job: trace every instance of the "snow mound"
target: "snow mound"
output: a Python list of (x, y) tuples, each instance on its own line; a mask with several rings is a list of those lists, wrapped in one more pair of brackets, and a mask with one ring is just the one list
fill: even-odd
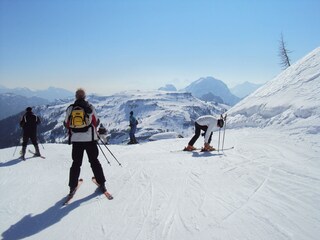
[(233, 127), (259, 127), (276, 126), (299, 130), (304, 130), (305, 132), (315, 134), (320, 132), (319, 122), (320, 112), (319, 104), (320, 102), (320, 48), (317, 48), (269, 82), (263, 86), (233, 107), (229, 112), (230, 118), (229, 124)]
[(164, 132), (166, 133), (161, 133), (155, 134), (148, 139), (151, 141), (155, 141), (160, 140), (167, 139), (184, 138), (181, 135), (175, 132)]

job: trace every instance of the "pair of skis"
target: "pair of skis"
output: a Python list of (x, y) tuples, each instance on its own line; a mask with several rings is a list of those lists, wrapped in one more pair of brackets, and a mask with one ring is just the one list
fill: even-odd
[[(63, 204), (64, 205), (68, 205), (70, 203), (77, 191), (79, 189), (83, 182), (83, 179), (79, 179), (78, 182), (78, 184), (74, 191), (67, 196)], [(107, 191), (103, 192), (103, 194), (108, 198), (106, 199), (112, 200), (113, 198), (113, 196)], [(101, 187), (100, 186), (96, 180), (95, 177), (92, 177), (92, 181), (97, 187)]]
[(192, 150), (188, 150), (186, 146), (182, 151), (191, 152), (199, 151), (200, 152), (208, 152), (217, 151), (215, 150), (217, 149), (213, 148), (209, 150), (207, 150), (203, 148), (197, 148)]
[[(202, 150), (204, 149), (202, 148), (197, 148), (191, 151), (189, 151), (185, 149), (179, 150), (175, 150), (169, 151), (173, 153), (176, 152), (184, 152), (182, 151), (187, 152), (213, 152), (217, 151), (217, 149), (209, 151)], [(231, 147), (220, 149), (220, 151), (225, 151), (229, 150), (234, 149), (234, 146)]]
[(43, 159), (46, 159), (46, 157), (41, 155), (36, 155), (36, 153), (31, 150), (28, 150), (29, 154), (30, 153), (34, 155), (31, 157), (26, 158), (22, 156), (20, 156), (20, 160), (21, 158), (24, 162), (26, 159), (32, 158), (39, 157)]

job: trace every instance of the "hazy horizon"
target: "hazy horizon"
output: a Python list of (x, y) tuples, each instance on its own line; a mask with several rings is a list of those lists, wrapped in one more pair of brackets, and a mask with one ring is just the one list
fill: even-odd
[(211, 76), (224, 82), (230, 88), (246, 81), (257, 84), (264, 83), (272, 79), (282, 71), (278, 54), (279, 40), (282, 32), (290, 52), (292, 64), (319, 46), (320, 32), (318, 25), (320, 21), (320, 2), (311, 0), (301, 1), (277, 0), (263, 1), (238, 0), (223, 2), (215, 0), (183, 1), (145, 1), (107, 1), (71, 0), (41, 1), (37, 0), (21, 1), (5, 1), (0, 1), (0, 76), (1, 84), (9, 88), (25, 86), (32, 89), (45, 89), (52, 85), (72, 91), (78, 87), (83, 87), (89, 92), (95, 92), (99, 94), (107, 94), (134, 89), (156, 89), (171, 83), (179, 89), (202, 77)]

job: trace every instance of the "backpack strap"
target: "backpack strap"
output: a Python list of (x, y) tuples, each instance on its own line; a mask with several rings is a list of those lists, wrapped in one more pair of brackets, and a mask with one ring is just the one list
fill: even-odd
[(94, 142), (94, 130), (95, 130), (93, 125), (92, 124), (88, 127), (90, 128), (91, 126), (92, 138), (92, 142)]

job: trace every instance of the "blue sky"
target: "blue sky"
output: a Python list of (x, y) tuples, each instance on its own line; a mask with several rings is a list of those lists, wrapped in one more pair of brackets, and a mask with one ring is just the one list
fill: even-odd
[(172, 83), (178, 88), (182, 88), (201, 77), (212, 76), (223, 81), (230, 87), (243, 82), (263, 83), (271, 79), (281, 72), (278, 55), (279, 38), (282, 31), (288, 48), (292, 52), (290, 56), (293, 63), (320, 45), (320, 1), (316, 0), (222, 0), (166, 0), (162, 1), (130, 0), (0, 0), (0, 84), (9, 87), (28, 87), (34, 89), (42, 89), (52, 86), (73, 90), (82, 86), (89, 92), (106, 94), (133, 89), (156, 89), (168, 83)]

